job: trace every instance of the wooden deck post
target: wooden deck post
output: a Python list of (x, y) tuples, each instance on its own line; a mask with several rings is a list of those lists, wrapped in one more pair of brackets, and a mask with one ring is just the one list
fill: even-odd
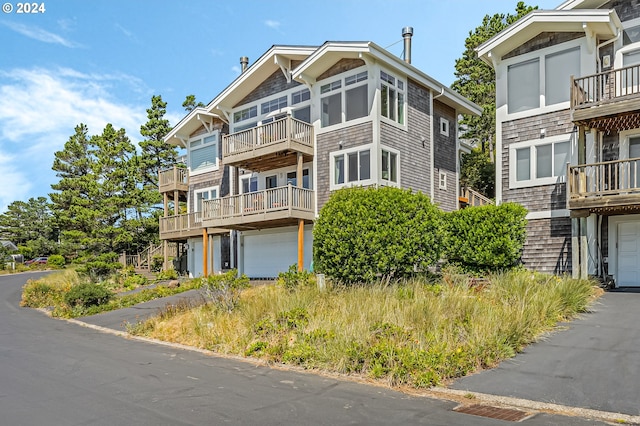
[(208, 276), (208, 235), (206, 227), (203, 227), (203, 276), (206, 277)]
[[(304, 220), (299, 218), (298, 223), (298, 271), (300, 272), (304, 270)], [(298, 153), (297, 156), (296, 185), (299, 189), (303, 187), (303, 157), (302, 153)], [(289, 205), (291, 206), (293, 200), (289, 199)], [(299, 203), (302, 200), (298, 200)]]

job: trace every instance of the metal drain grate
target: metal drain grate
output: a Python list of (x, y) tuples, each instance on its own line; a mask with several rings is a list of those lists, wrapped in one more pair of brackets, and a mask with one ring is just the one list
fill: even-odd
[(476, 404), (474, 405), (464, 405), (454, 408), (454, 411), (466, 414), (514, 422), (519, 422), (531, 416), (533, 414), (522, 411), (513, 409), (503, 408)]

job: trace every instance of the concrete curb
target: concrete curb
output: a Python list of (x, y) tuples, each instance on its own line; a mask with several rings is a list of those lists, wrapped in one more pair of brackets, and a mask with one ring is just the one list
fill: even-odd
[[(405, 388), (401, 389), (390, 388), (417, 397), (424, 397), (457, 402), (462, 405), (481, 404), (513, 408), (558, 415), (585, 418), (602, 421), (614, 424), (640, 424), (640, 416), (631, 415), (563, 405), (475, 392), (438, 387), (434, 387), (428, 390), (420, 391)], [(384, 384), (347, 376), (308, 370), (282, 365), (274, 365), (260, 360), (223, 354), (187, 345), (132, 335), (127, 332), (91, 324), (74, 319), (63, 319), (67, 322), (104, 333), (152, 344), (198, 353), (209, 356), (235, 360), (259, 366), (268, 366), (272, 368), (284, 369), (309, 374), (318, 374), (342, 380), (347, 380), (369, 385), (388, 387)], [(47, 310), (40, 310), (46, 314), (51, 315)]]

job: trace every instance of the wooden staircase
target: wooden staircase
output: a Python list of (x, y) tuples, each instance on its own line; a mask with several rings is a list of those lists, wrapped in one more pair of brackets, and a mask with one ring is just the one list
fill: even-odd
[[(157, 245), (152, 243), (149, 247), (135, 255), (131, 255), (124, 253), (120, 254), (119, 262), (125, 267), (133, 266), (136, 273), (149, 277), (154, 277), (153, 264), (154, 257), (157, 256), (164, 258), (164, 245), (162, 242)], [(168, 257), (174, 257), (177, 255), (177, 244), (169, 244), (168, 249)]]
[(493, 200), (486, 197), (473, 189), (464, 187), (465, 188), (461, 188), (459, 199), (459, 208), (474, 207), (486, 205), (490, 204), (494, 204)]

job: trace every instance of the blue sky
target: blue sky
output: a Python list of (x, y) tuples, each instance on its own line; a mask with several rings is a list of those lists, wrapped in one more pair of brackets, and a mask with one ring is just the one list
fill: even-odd
[[(88, 124), (90, 134), (100, 134), (108, 122), (125, 130), (134, 143), (142, 139), (138, 130), (145, 120), (152, 95), (160, 95), (168, 104), (167, 117), (173, 125), (185, 114), (181, 106), (186, 95), (193, 93), (200, 102), (208, 103), (239, 74), (239, 56), (248, 56), (251, 64), (274, 44), (319, 45), (326, 41), (372, 41), (400, 56), (403, 48), (401, 31), (406, 25), (414, 28), (412, 64), (448, 86), (454, 81), (454, 62), (463, 52), (465, 39), (486, 14), (513, 12), (518, 0), (323, 0), (315, 10), (312, 2), (284, 0), (269, 1), (247, 0), (221, 1), (137, 0), (50, 0), (44, 2), (44, 14), (16, 14), (18, 2), (8, 1), (14, 10), (6, 14), (7, 1), (2, 0), (4, 13), (0, 11), (0, 213), (13, 201), (48, 195), (57, 179), (51, 168), (55, 152), (62, 149), (78, 123)], [(541, 0), (529, 3), (549, 10), (560, 4), (562, 0)]]

